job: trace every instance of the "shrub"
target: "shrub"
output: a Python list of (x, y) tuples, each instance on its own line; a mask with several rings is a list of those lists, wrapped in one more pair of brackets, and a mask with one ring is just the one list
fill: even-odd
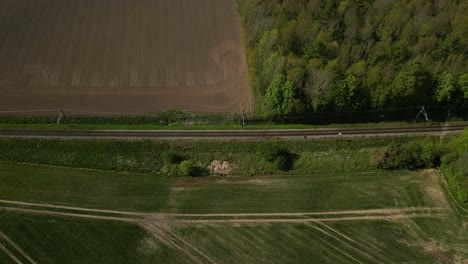
[(400, 169), (406, 169), (410, 170), (426, 168), (431, 168), (440, 165), (440, 148), (435, 145), (430, 139), (406, 144), (394, 144), (388, 147), (378, 149), (373, 153), (372, 158), (374, 165), (378, 168), (389, 170)]
[(204, 176), (208, 175), (208, 173), (207, 169), (196, 165), (194, 161), (190, 160), (185, 160), (180, 163), (179, 167), (180, 173), (181, 171), (182, 176)]
[(462, 202), (466, 207), (468, 204), (468, 136), (468, 129), (466, 129), (464, 133), (448, 143), (447, 146), (447, 152), (442, 158), (442, 164), (441, 168), (444, 174), (447, 179), (448, 184), (451, 190), (460, 202)]
[(284, 171), (288, 171), (292, 169), (295, 161), (299, 156), (293, 153), (285, 148), (277, 145), (268, 144), (268, 143), (260, 146), (259, 155), (266, 161), (270, 163), (274, 164), (275, 168)]
[(162, 154), (162, 158), (165, 163), (168, 164), (177, 164), (181, 163), (185, 159), (184, 155), (178, 153), (173, 151), (164, 151)]

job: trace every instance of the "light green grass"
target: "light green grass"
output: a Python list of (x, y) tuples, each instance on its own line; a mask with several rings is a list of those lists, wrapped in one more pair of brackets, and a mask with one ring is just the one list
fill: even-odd
[(166, 178), (162, 176), (154, 176), (142, 174), (109, 172), (103, 171), (63, 168), (0, 162), (0, 199), (41, 203), (52, 203), (71, 206), (106, 209), (114, 209), (132, 211), (157, 211), (166, 205), (169, 191), (166, 184)]
[(196, 180), (176, 180), (175, 187), (171, 194), (172, 211), (182, 213), (253, 213), (338, 211), (385, 208), (414, 207), (437, 207), (439, 202), (431, 198), (430, 194), (425, 191), (428, 186), (434, 183), (433, 176), (425, 173), (409, 172), (390, 172), (380, 173), (351, 173), (343, 175), (335, 174), (312, 174), (305, 176), (285, 176), (254, 177), (250, 179), (218, 179), (206, 180), (203, 184)]
[[(53, 216), (46, 216), (0, 211), (0, 230), (22, 249), (37, 263), (104, 263), (115, 264), (120, 263), (124, 264), (131, 263), (190, 263), (177, 252), (152, 237), (144, 230), (136, 225), (112, 221), (93, 220)], [(5, 263), (12, 260), (2, 255), (0, 250), (0, 262)], [(21, 254), (14, 252), (17, 257), (21, 258)]]
[(273, 176), (222, 178), (218, 177), (173, 179), (169, 184), (166, 177), (141, 174), (107, 172), (103, 171), (62, 168), (0, 162), (0, 199), (41, 203), (52, 203), (82, 207), (146, 212), (167, 211), (185, 213), (300, 212), (369, 209), (403, 207), (438, 206), (424, 190), (430, 182), (432, 176), (414, 172), (387, 172), (336, 174), (312, 174), (304, 176)]

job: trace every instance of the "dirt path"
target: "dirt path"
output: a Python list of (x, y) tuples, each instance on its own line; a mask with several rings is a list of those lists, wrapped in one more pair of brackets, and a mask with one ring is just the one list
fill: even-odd
[(38, 203), (22, 202), (18, 201), (2, 200), (0, 198), (0, 203), (15, 205), (27, 206), (36, 207), (52, 208), (57, 209), (61, 209), (77, 211), (90, 212), (103, 213), (120, 214), (124, 215), (141, 216), (147, 216), (151, 214), (148, 214), (141, 213), (122, 211), (97, 209), (87, 208), (78, 207), (62, 206), (52, 204), (42, 203)]
[(368, 254), (350, 244), (350, 243), (343, 240), (334, 235), (327, 231), (317, 226), (314, 226), (314, 228), (327, 236), (331, 237), (332, 238), (346, 247), (355, 252), (366, 257), (371, 261), (376, 263), (380, 263), (380, 261), (376, 261), (375, 257)]
[(22, 262), (17, 259), (15, 255), (14, 255), (5, 247), (0, 243), (0, 250), (2, 251), (8, 256), (16, 263), (18, 264), (22, 264)]
[(65, 216), (72, 217), (85, 218), (92, 219), (109, 220), (116, 221), (133, 222), (137, 222), (138, 219), (121, 217), (104, 216), (87, 214), (70, 213), (45, 210), (41, 210), (29, 209), (13, 207), (8, 207), (0, 206), (0, 210), (12, 211), (30, 213), (47, 215), (56, 216)]
[[(372, 220), (391, 220), (404, 219), (416, 217), (439, 218), (448, 216), (447, 214), (441, 213), (411, 213), (409, 214), (401, 213), (382, 215), (370, 215), (356, 216), (338, 217), (316, 218), (311, 218), (293, 219), (289, 218), (277, 219), (264, 219), (260, 218), (254, 219), (175, 219), (164, 217), (156, 218), (153, 216), (144, 219), (108, 216), (85, 214), (52, 211), (46, 210), (40, 210), (0, 206), (0, 210), (4, 210), (21, 212), (41, 214), (57, 216), (63, 216), (84, 218), (93, 219), (130, 222), (137, 223), (156, 223), (160, 222), (175, 223), (195, 223), (199, 224), (222, 223), (243, 224), (241, 223), (249, 224), (282, 223), (301, 223), (320, 222), (343, 221)], [(231, 216), (235, 217), (236, 213)], [(287, 214), (283, 214), (282, 215), (287, 216)]]
[(173, 214), (172, 213), (164, 214), (165, 216), (184, 217), (253, 217), (276, 216), (288, 216), (293, 217), (310, 216), (333, 215), (338, 215), (361, 214), (386, 214), (405, 213), (410, 212), (429, 211), (443, 211), (443, 208), (433, 207), (409, 207), (407, 208), (399, 208), (379, 209), (357, 210), (336, 211), (320, 212), (281, 213), (232, 213), (226, 214), (222, 213), (218, 214)]
[(356, 263), (365, 264), (361, 261), (360, 261), (349, 254), (336, 246), (337, 245), (332, 244), (316, 234), (309, 231), (307, 233), (313, 236), (317, 239), (321, 241), (321, 242), (329, 247), (333, 248), (335, 250), (343, 255), (356, 262)]
[(335, 229), (323, 222), (319, 224), (326, 229), (330, 230), (328, 231), (335, 234), (338, 240), (342, 241), (343, 239), (349, 241), (349, 242), (359, 246), (364, 249), (365, 249), (366, 252), (371, 253), (371, 251), (375, 257), (376, 255), (378, 259), (379, 259), (385, 263), (389, 263), (393, 262), (389, 260), (384, 257), (380, 252), (376, 252), (375, 249), (374, 249), (369, 246), (350, 237)]
[[(400, 208), (380, 209), (358, 210), (319, 212), (289, 213), (243, 213), (221, 214), (187, 214), (165, 213), (141, 213), (111, 210), (106, 210), (87, 208), (64, 206), (4, 200), (0, 200), (0, 203), (15, 205), (34, 207), (34, 209), (9, 206), (0, 206), (0, 209), (14, 211), (52, 215), (108, 220), (124, 221), (129, 222), (168, 222), (191, 223), (247, 223), (304, 222), (315, 222), (347, 220), (370, 220), (407, 218), (419, 216), (438, 217), (444, 216), (445, 209), (436, 207), (416, 207)], [(48, 210), (42, 208), (53, 209), (69, 210), (73, 212), (64, 212)], [(120, 216), (113, 216), (99, 215), (94, 213), (111, 214), (115, 214)], [(214, 217), (225, 217), (231, 219), (205, 219)], [(240, 217), (255, 217), (252, 219), (237, 219)], [(313, 216), (335, 216), (329, 217), (318, 218)], [(194, 218), (206, 218), (204, 219), (192, 219)], [(298, 217), (309, 217), (307, 218), (296, 218)]]
[[(258, 224), (281, 223), (315, 223), (318, 231), (332, 238), (354, 252), (366, 257), (372, 262), (386, 261), (375, 257), (370, 248), (342, 234), (325, 224), (325, 222), (344, 221), (400, 220), (416, 217), (439, 218), (448, 216), (445, 208), (417, 207), (381, 209), (316, 212), (292, 213), (255, 213), (221, 214), (191, 214), (157, 213), (153, 214), (77, 207), (4, 200), (0, 200), (0, 202), (9, 206), (0, 206), (0, 210), (57, 216), (73, 217), (113, 221), (121, 221), (136, 224), (140, 226), (162, 243), (182, 253), (195, 263), (217, 263), (207, 255), (164, 226), (175, 223), (204, 224)], [(31, 264), (36, 264), (28, 255), (0, 231), (0, 238), (6, 241), (27, 259)], [(0, 244), (0, 249), (18, 263), (22, 263), (6, 247)], [(361, 262), (331, 244), (329, 246), (338, 250), (354, 261)], [(228, 219), (212, 219), (217, 217), (224, 217)], [(103, 215), (98, 214), (115, 214), (115, 216)], [(54, 211), (54, 209), (69, 211)]]
[[(157, 225), (151, 223), (145, 222), (140, 224), (146, 230), (160, 241), (170, 247), (183, 253), (184, 254), (196, 263), (204, 264), (205, 263), (217, 263), (205, 254), (181, 238), (177, 236), (173, 233), (167, 234), (168, 231)], [(182, 247), (179, 243), (183, 244)]]
[(278, 223), (299, 223), (322, 222), (347, 221), (380, 220), (393, 220), (414, 218), (418, 217), (433, 218), (441, 218), (448, 217), (448, 214), (397, 214), (393, 215), (371, 216), (355, 216), (351, 217), (319, 218), (295, 219), (231, 219), (209, 220), (204, 219), (198, 220), (187, 219), (175, 220), (169, 220), (170, 222), (177, 223), (186, 223), (203, 224), (220, 223), (243, 224), (241, 223), (250, 224), (255, 224)]
[(27, 254), (26, 254), (24, 250), (23, 250), (7, 236), (1, 231), (0, 232), (0, 239), (2, 239), (6, 241), (8, 243), (17, 251), (26, 259), (31, 263), (34, 264), (38, 264)]

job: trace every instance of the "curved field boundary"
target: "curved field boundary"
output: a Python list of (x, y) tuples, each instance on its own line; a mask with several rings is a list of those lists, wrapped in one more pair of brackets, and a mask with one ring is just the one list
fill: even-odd
[(437, 171), (437, 175), (444, 189), (448, 194), (450, 202), (453, 206), (454, 210), (460, 215), (467, 217), (468, 215), (468, 210), (461, 206), (450, 190), (450, 189), (444, 175), (443, 175), (442, 171), (438, 168)]

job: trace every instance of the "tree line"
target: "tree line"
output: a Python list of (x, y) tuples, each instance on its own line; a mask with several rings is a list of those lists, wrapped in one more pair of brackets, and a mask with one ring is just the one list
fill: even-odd
[(445, 106), (468, 106), (468, 70), (466, 57), (468, 50), (468, 2), (452, 0), (427, 1), (423, 0), (238, 0), (244, 31), (244, 38), (247, 46), (251, 85), (256, 101), (256, 112), (270, 115), (281, 115), (310, 112), (335, 111), (348, 111), (368, 109), (379, 109), (426, 105)]

